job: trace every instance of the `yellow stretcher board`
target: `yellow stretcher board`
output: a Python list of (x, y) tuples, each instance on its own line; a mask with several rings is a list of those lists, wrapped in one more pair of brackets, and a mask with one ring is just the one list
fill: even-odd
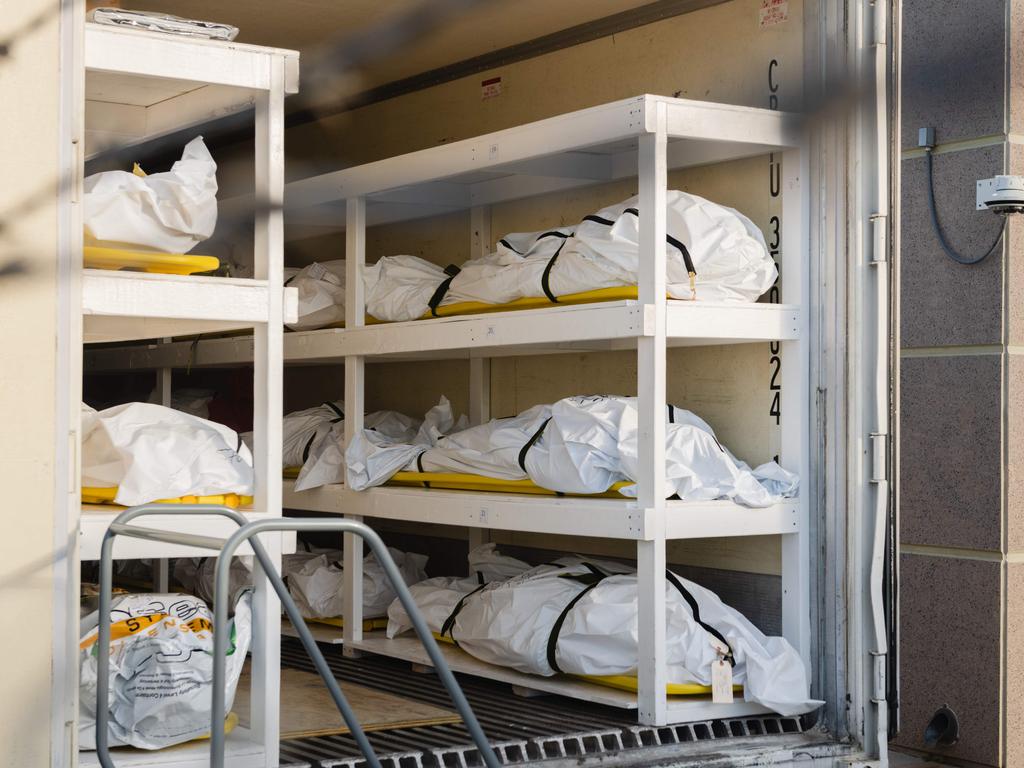
[[(600, 676), (592, 675), (567, 675), (571, 677), (584, 680), (595, 684), (632, 692), (638, 692), (638, 680), (635, 676), (621, 675)], [(711, 695), (712, 687), (698, 684), (666, 683), (666, 695)], [(438, 641), (457, 646), (456, 642), (450, 637), (441, 635), (435, 632), (434, 636)], [(737, 692), (742, 692), (742, 686), (734, 685), (733, 689)]]
[[(208, 504), (226, 506), (234, 509), (251, 505), (254, 499), (250, 496), (229, 493), (225, 494), (202, 496), (185, 496), (177, 498), (156, 500), (153, 503), (180, 504)], [(83, 503), (92, 504), (108, 504), (112, 506), (119, 506), (114, 501), (118, 491), (118, 487), (82, 487), (81, 492), (81, 499)]]
[[(447, 490), (556, 496), (569, 496), (593, 498), (608, 498), (621, 499), (625, 498), (619, 490), (633, 484), (629, 482), (617, 482), (602, 494), (565, 494), (538, 486), (530, 480), (508, 480), (488, 477), (466, 473), (430, 473), (407, 471), (401, 471), (392, 476), (385, 485), (403, 487), (418, 487)], [(283, 470), (283, 478), (292, 479), (297, 477), (301, 467), (288, 467)]]
[[(417, 320), (426, 320), (438, 317), (447, 317), (510, 311), (535, 309), (549, 307), (638, 299), (638, 286), (618, 286), (568, 294), (558, 297), (558, 303), (553, 302), (545, 296), (527, 297), (504, 303), (463, 302), (437, 307), (437, 315), (427, 312)], [(368, 314), (365, 318), (365, 325), (385, 324), (392, 321), (381, 320)], [(334, 328), (344, 328), (344, 321), (325, 327)]]
[[(427, 312), (420, 319), (429, 319), (433, 317), (442, 317), (505, 311), (524, 310), (563, 305), (572, 305), (621, 300), (636, 300), (638, 296), (638, 286), (617, 286), (580, 292), (557, 297), (557, 303), (551, 301), (547, 296), (525, 297), (509, 302), (498, 304), (479, 302), (460, 302), (445, 306), (439, 306), (434, 314)], [(367, 324), (383, 322), (368, 316)]]
[[(368, 618), (363, 620), (363, 631), (370, 631), (386, 629), (388, 622), (387, 617), (380, 617), (376, 618)], [(344, 618), (339, 616), (313, 619), (306, 619), (307, 624), (319, 624), (344, 629)]]
[(173, 254), (158, 252), (128, 250), (96, 246), (85, 246), (83, 250), (83, 264), (85, 268), (111, 270), (122, 270), (179, 275), (186, 275), (217, 270), (220, 266), (218, 257), (190, 254)]
[(465, 473), (443, 473), (402, 471), (397, 473), (388, 481), (388, 485), (408, 487), (424, 487), (436, 489), (557, 496), (584, 496), (590, 498), (626, 498), (618, 491), (622, 488), (633, 484), (629, 482), (614, 483), (605, 493), (595, 494), (563, 494), (537, 485), (529, 479), (519, 480), (506, 480)]

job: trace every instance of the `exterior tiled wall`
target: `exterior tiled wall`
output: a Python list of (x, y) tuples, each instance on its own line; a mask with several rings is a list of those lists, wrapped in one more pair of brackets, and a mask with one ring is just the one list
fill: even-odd
[[(945, 256), (930, 218), (926, 158), (916, 146), (918, 127), (935, 127), (937, 146), (933, 156), (936, 209), (948, 242), (966, 256), (977, 257), (993, 243), (1002, 220), (975, 209), (975, 180), (1006, 172), (1024, 173), (1024, 148), (1013, 143), (1009, 121), (1024, 124), (1024, 72), (1009, 73), (1004, 51), (1024, 67), (1024, 0), (903, 0), (901, 172), (899, 493), (901, 522), (901, 730), (895, 744), (917, 751), (930, 752), (953, 764), (1003, 766), (1024, 765), (1024, 743), (1012, 735), (1024, 725), (1024, 664), (1014, 664), (1006, 648), (1024, 644), (1024, 581), (1013, 561), (1024, 553), (1024, 361), (1018, 354), (1024, 333), (1023, 226), (1014, 221), (1001, 247), (981, 264), (965, 267)], [(945, 704), (959, 715), (960, 741), (951, 747), (928, 747), (923, 733), (934, 712)]]

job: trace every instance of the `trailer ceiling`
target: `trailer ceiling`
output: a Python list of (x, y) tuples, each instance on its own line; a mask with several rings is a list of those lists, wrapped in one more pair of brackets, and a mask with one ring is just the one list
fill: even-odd
[[(649, 0), (493, 0), (481, 4), (482, 8), (458, 16), (414, 46), (373, 66), (365, 75), (362, 85), (367, 88), (408, 77), (456, 62), (489, 53), (555, 32), (651, 4)], [(417, 6), (423, 0), (287, 0), (248, 0), (242, 4), (234, 0), (133, 0), (125, 6), (139, 10), (162, 11), (182, 16), (230, 23), (240, 28), (239, 42), (296, 49), (305, 54), (321, 43), (345, 38)]]

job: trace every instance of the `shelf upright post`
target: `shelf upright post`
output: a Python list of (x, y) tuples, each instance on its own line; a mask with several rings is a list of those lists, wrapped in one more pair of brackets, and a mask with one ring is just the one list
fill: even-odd
[[(469, 395), (469, 422), (474, 426), (485, 423), (491, 418), (490, 403), (491, 359), (473, 356), (469, 360), (470, 370)], [(491, 206), (476, 206), (470, 209), (471, 239), (470, 258), (477, 258), (489, 255), (491, 248)], [(468, 533), (468, 545), (471, 550), (491, 540), (490, 529), (478, 527), (470, 527)]]
[[(172, 408), (173, 369), (168, 367), (162, 367), (156, 370), (156, 394), (161, 405), (167, 408)], [(160, 594), (169, 592), (169, 561), (166, 557), (153, 560), (152, 573), (153, 592)], [(164, 337), (159, 344), (168, 344), (173, 341), (173, 337)]]
[(639, 300), (645, 313), (644, 334), (638, 338), (637, 385), (639, 419), (638, 442), (638, 503), (644, 514), (644, 537), (637, 542), (637, 575), (639, 648), (638, 681), (638, 716), (641, 723), (660, 726), (667, 722), (667, 693), (665, 579), (666, 560), (665, 519), (666, 349), (666, 217), (667, 161), (666, 106), (662, 103), (645, 103), (646, 130), (638, 139), (639, 229)]
[[(362, 197), (347, 199), (346, 226), (346, 294), (345, 315), (346, 329), (353, 329), (365, 325), (365, 297), (363, 277), (366, 245), (366, 200)], [(352, 644), (362, 640), (363, 609), (362, 598), (363, 575), (362, 571), (363, 543), (360, 537), (347, 533), (343, 535), (344, 565), (343, 599), (344, 611), (344, 654), (351, 656), (358, 655)], [(363, 429), (365, 406), (365, 365), (363, 356), (345, 355), (345, 442), (346, 450), (355, 436)], [(346, 517), (361, 522), (362, 517), (345, 513)]]
[[(283, 242), (284, 140), (284, 98), (285, 76), (284, 61), (277, 57), (270, 57), (270, 88), (257, 94), (255, 116), (255, 197), (258, 202), (254, 233), (254, 276), (269, 282), (269, 309), (267, 319), (254, 327), (254, 434), (255, 508), (271, 516), (281, 516), (282, 482), (281, 474), (283, 378)], [(264, 766), (275, 767), (279, 764), (280, 608), (277, 599), (259, 563), (254, 566), (254, 627), (252, 649), (251, 730), (264, 743)], [(262, 542), (275, 568), (281, 568), (281, 534), (272, 534)]]
[(781, 465), (800, 476), (798, 532), (782, 536), (782, 634), (800, 653), (807, 669), (811, 670), (810, 634), (809, 511), (812, 493), (810, 463), (810, 345), (807, 273), (809, 261), (806, 251), (808, 240), (808, 182), (809, 164), (806, 136), (800, 148), (787, 150), (782, 155), (782, 221), (780, 242), (782, 249), (780, 275), (782, 302), (801, 306), (799, 339), (782, 343), (780, 416), (781, 426)]

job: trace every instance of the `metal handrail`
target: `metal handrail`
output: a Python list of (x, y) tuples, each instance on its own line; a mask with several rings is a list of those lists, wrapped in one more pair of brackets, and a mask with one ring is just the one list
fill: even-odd
[[(101, 548), (100, 571), (96, 728), (97, 754), (102, 768), (116, 768), (109, 755), (109, 657), (113, 546), (118, 535), (219, 551), (215, 577), (213, 683), (211, 707), (210, 768), (224, 768), (224, 747), (225, 691), (229, 574), (231, 559), (239, 546), (248, 541), (260, 565), (278, 596), (303, 645), (324, 682), (370, 768), (380, 768), (380, 762), (285, 585), (258, 538), (252, 538), (263, 532), (340, 532), (358, 535), (367, 543), (390, 580), (453, 703), (460, 714), (487, 768), (498, 768), (499, 762), (471, 708), (412, 597), (398, 569), (378, 534), (363, 523), (350, 520), (279, 518), (248, 522), (237, 510), (217, 505), (185, 505), (149, 504), (128, 509), (118, 515), (105, 532)], [(226, 539), (133, 526), (126, 524), (141, 515), (218, 515), (229, 518), (239, 525), (239, 530)]]

